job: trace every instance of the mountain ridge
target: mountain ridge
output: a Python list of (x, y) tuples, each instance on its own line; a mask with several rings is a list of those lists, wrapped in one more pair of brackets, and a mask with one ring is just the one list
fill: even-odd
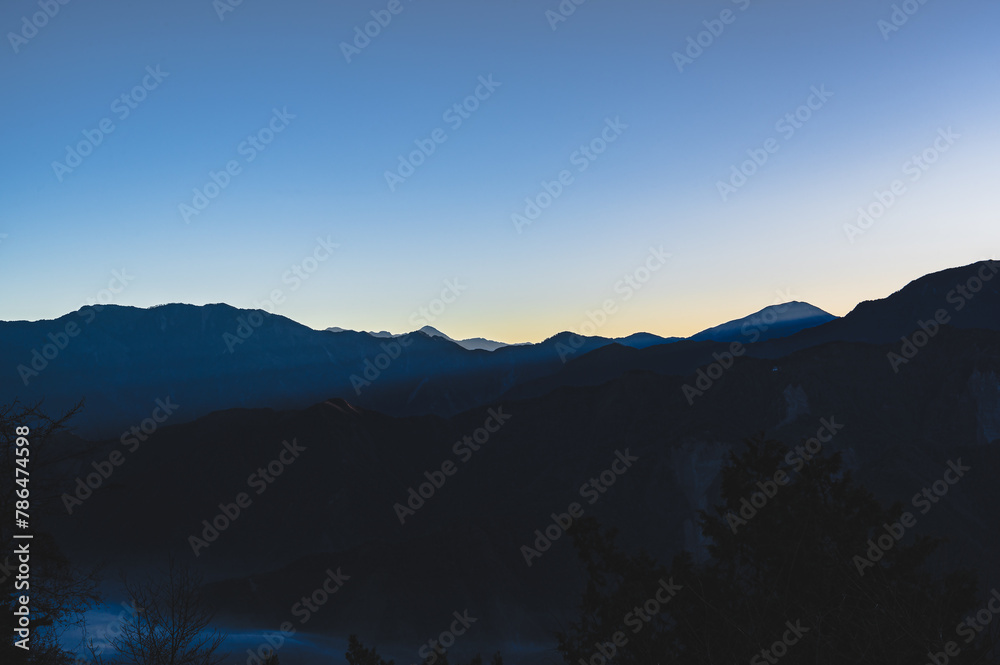
[[(981, 262), (920, 277), (882, 300), (861, 302), (850, 314), (779, 337), (766, 338), (764, 315), (776, 311), (769, 308), (700, 333), (727, 341), (665, 338), (641, 332), (624, 338), (584, 337), (565, 331), (536, 344), (502, 346), (491, 351), (465, 349), (446, 336), (417, 331), (393, 338), (376, 338), (366, 333), (317, 331), (278, 314), (238, 309), (222, 303), (200, 306), (177, 304), (144, 309), (117, 305), (87, 307), (54, 320), (35, 322), (0, 322), (0, 367), (7, 367), (8, 380), (0, 384), (0, 402), (47, 400), (48, 407), (63, 411), (85, 398), (89, 407), (76, 424), (87, 437), (112, 437), (149, 417), (158, 399), (171, 399), (182, 406), (172, 418), (182, 423), (225, 408), (300, 408), (336, 396), (360, 407), (398, 416), (428, 414), (447, 416), (508, 396), (536, 394), (565, 385), (594, 385), (638, 368), (686, 376), (713, 362), (713, 354), (726, 352), (731, 343), (741, 343), (749, 356), (778, 359), (795, 351), (836, 341), (882, 343), (897, 341), (944, 307), (950, 307), (952, 327), (1000, 330), (1000, 280), (983, 281), (955, 307), (956, 286), (972, 283), (976, 273), (993, 277), (997, 263)], [(791, 305), (789, 322), (796, 327), (822, 312), (805, 303)]]

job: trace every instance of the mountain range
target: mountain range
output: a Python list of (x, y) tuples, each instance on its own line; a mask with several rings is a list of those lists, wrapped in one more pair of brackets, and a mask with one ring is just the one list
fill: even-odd
[[(105, 307), (39, 372), (37, 394), (69, 403), (86, 396), (85, 423), (60, 441), (63, 452), (93, 448), (91, 432), (108, 432), (88, 458), (61, 461), (62, 477), (84, 477), (105, 457), (122, 450), (126, 461), (79, 505), (71, 503), (50, 525), (66, 549), (82, 559), (137, 567), (159, 560), (165, 551), (195, 558), (210, 575), (209, 597), (228, 624), (252, 631), (276, 629), (300, 597), (318, 586), (328, 570), (341, 570), (351, 578), (309, 626), (311, 632), (418, 644), (441, 630), (440, 621), (465, 607), (480, 620), (468, 644), (551, 643), (551, 634), (571, 621), (585, 575), (567, 538), (556, 542), (528, 566), (522, 551), (571, 501), (621, 532), (623, 545), (667, 561), (682, 549), (704, 557), (707, 545), (698, 529), (698, 511), (710, 509), (719, 495), (720, 470), (731, 452), (757, 433), (798, 445), (825, 423), (835, 423), (836, 434), (824, 448), (841, 455), (847, 469), (883, 502), (905, 501), (940, 478), (952, 459), (972, 469), (951, 495), (919, 522), (919, 534), (949, 538), (933, 561), (938, 567), (970, 566), (981, 570), (984, 588), (1000, 585), (994, 557), (1000, 538), (982, 507), (1000, 502), (993, 471), (1000, 467), (1000, 286), (995, 263), (983, 262), (921, 277), (881, 300), (865, 302), (840, 319), (802, 302), (775, 306), (680, 341), (641, 334), (618, 340), (561, 333), (539, 344), (468, 350), (448, 338), (419, 331), (389, 338), (359, 332), (314, 331), (287, 320), (224, 306)], [(54, 321), (0, 323), (2, 361), (11, 368), (54, 335), (84, 318), (78, 312)], [(151, 417), (157, 399), (174, 401), (177, 410), (135, 446), (118, 439), (128, 423)], [(242, 491), (253, 500), (216, 538), (206, 538), (205, 525)], [(592, 503), (580, 492), (617, 459), (636, 461)], [(257, 495), (249, 479), (290, 446), (297, 456)], [(250, 333), (229, 352), (225, 338), (243, 319)], [(355, 395), (350, 376), (364, 375), (367, 359), (378, 372)], [(24, 388), (7, 383), (4, 392), (24, 396)], [(432, 491), (413, 493), (436, 477)], [(64, 496), (74, 496), (74, 484), (67, 481)]]
[[(426, 325), (416, 331), (427, 335), (431, 337), (437, 337), (445, 339), (454, 343), (468, 350), (480, 350), (493, 351), (499, 348), (512, 345), (503, 342), (499, 342), (479, 337), (460, 340), (456, 340), (443, 333), (432, 326)], [(379, 332), (365, 332), (371, 336), (381, 338), (387, 338), (402, 337), (407, 334), (395, 334), (384, 331)], [(336, 327), (332, 327), (325, 329), (331, 332), (355, 332)]]
[[(681, 341), (641, 332), (623, 338), (583, 337), (565, 331), (536, 344), (504, 344), (479, 338), (457, 341), (428, 326), (407, 334), (357, 332), (333, 328), (319, 332), (281, 316), (257, 310), (241, 310), (222, 304), (199, 306), (172, 304), (145, 309), (112, 305), (88, 307), (54, 320), (0, 322), (0, 366), (9, 368), (8, 380), (0, 386), (0, 401), (45, 399), (50, 408), (64, 411), (82, 399), (89, 405), (75, 424), (81, 436), (109, 438), (148, 417), (158, 399), (171, 398), (180, 405), (173, 422), (186, 422), (218, 410), (239, 407), (299, 408), (337, 396), (363, 407), (395, 415), (437, 414), (447, 416), (498, 398), (514, 387), (554, 375), (569, 361), (608, 345), (638, 350)], [(788, 303), (776, 329), (786, 334), (836, 318), (804, 303)], [(775, 306), (692, 337), (728, 341), (742, 327), (760, 328)]]

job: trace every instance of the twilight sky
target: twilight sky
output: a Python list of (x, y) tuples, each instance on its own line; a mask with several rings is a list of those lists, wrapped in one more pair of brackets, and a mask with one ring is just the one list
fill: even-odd
[[(429, 323), (453, 336), (534, 342), (579, 325), (608, 299), (615, 308), (597, 334), (617, 337), (638, 331), (683, 336), (786, 299), (804, 300), (840, 316), (862, 300), (884, 297), (922, 274), (997, 256), (1000, 84), (999, 4), (992, 0), (820, 1), (574, 2), (540, 1), (375, 0), (369, 2), (150, 0), (11, 0), (0, 9), (0, 83), (4, 136), (0, 175), (0, 320), (54, 318), (117, 290), (111, 302), (142, 307), (168, 302), (254, 307), (279, 290), (284, 300), (270, 309), (307, 325), (401, 332)], [(858, 227), (859, 206), (875, 214)]]

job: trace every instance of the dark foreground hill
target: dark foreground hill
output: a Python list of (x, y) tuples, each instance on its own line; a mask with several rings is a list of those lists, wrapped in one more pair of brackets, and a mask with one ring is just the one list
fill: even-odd
[[(44, 373), (45, 381), (84, 381), (90, 370), (113, 417), (127, 416), (154, 399), (190, 394), (194, 402), (175, 401), (187, 413), (110, 439), (92, 455), (64, 465), (63, 513), (51, 525), (73, 557), (134, 569), (157, 563), (171, 550), (211, 575), (213, 601), (230, 622), (270, 631), (302, 610), (296, 604), (323, 584), (329, 570), (351, 576), (332, 601), (310, 616), (309, 631), (423, 642), (456, 610), (478, 617), (476, 640), (546, 640), (572, 616), (584, 577), (560, 524), (573, 505), (619, 529), (628, 548), (645, 547), (663, 561), (682, 549), (705, 554), (696, 515), (713, 504), (726, 453), (760, 431), (796, 446), (823, 427), (836, 431), (823, 449), (842, 452), (848, 468), (885, 503), (912, 504), (913, 496), (934, 485), (957, 460), (970, 470), (920, 517), (914, 535), (947, 535), (935, 564), (978, 568), (985, 587), (1000, 585), (995, 555), (1000, 542), (986, 510), (1000, 499), (994, 472), (1000, 465), (1000, 281), (987, 280), (984, 263), (924, 277), (884, 300), (859, 305), (850, 315), (792, 335), (754, 342), (752, 327), (743, 342), (685, 341), (634, 348), (562, 334), (542, 345), (469, 352), (441, 338), (415, 337), (373, 384), (354, 400), (337, 393), (320, 394), (306, 409), (291, 403), (323, 390), (332, 376), (348, 383), (357, 359), (387, 351), (369, 335), (312, 331), (280, 318), (266, 319), (228, 359), (200, 342), (223, 344), (229, 315), (244, 316), (239, 310), (183, 307), (124, 312), (134, 327), (116, 328), (112, 316), (94, 319), (92, 337), (75, 339)], [(21, 345), (33, 343), (26, 324), (9, 324), (3, 333)], [(212, 404), (245, 403), (266, 408), (210, 410)], [(108, 416), (92, 400), (87, 409), (98, 419)], [(385, 414), (364, 400), (394, 405)], [(192, 336), (173, 336), (175, 329), (200, 331)]]
[[(568, 538), (534, 542), (572, 502), (618, 530), (628, 548), (644, 547), (663, 560), (682, 548), (704, 553), (695, 515), (712, 504), (725, 454), (745, 438), (761, 431), (795, 445), (832, 424), (836, 433), (824, 450), (842, 452), (849, 469), (883, 501), (910, 504), (912, 496), (941, 478), (956, 459), (971, 470), (919, 519), (916, 534), (949, 536), (937, 563), (970, 565), (982, 571), (984, 584), (1000, 584), (995, 561), (1000, 538), (986, 510), (1000, 499), (995, 473), (1000, 461), (1000, 332), (945, 328), (897, 374), (885, 360), (895, 345), (836, 342), (796, 352), (779, 361), (742, 357), (694, 401), (682, 389), (692, 379), (644, 371), (627, 373), (600, 386), (559, 388), (546, 395), (479, 407), (451, 417), (390, 417), (332, 399), (302, 411), (230, 410), (181, 425), (164, 426), (125, 459), (95, 493), (54, 524), (69, 552), (133, 567), (158, 560), (170, 549), (212, 573), (212, 598), (229, 620), (269, 631), (303, 610), (295, 605), (321, 585), (330, 570), (351, 576), (334, 597), (310, 618), (308, 630), (343, 635), (352, 630), (375, 639), (413, 639), (420, 643), (445, 629), (452, 612), (466, 609), (478, 619), (474, 640), (546, 639), (571, 616), (584, 578)], [(232, 521), (218, 516), (235, 502), (242, 491), (251, 500)], [(398, 509), (425, 483), (423, 505), (413, 499), (413, 514)], [(272, 469), (273, 483), (261, 480), (260, 469), (285, 458)], [(546, 550), (526, 564), (524, 545)], [(478, 451), (462, 440), (466, 435), (483, 440)], [(216, 539), (202, 521), (219, 521)], [(75, 472), (90, 472), (86, 460)]]

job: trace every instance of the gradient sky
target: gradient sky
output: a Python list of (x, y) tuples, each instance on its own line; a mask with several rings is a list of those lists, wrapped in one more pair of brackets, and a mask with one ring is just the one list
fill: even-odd
[[(587, 1), (553, 30), (545, 14), (559, 2), (402, 0), (400, 13), (348, 64), (340, 46), (389, 2), (244, 1), (220, 19), (212, 0), (69, 2), (26, 42), (11, 38), (39, 8), (38, 0), (11, 0), (0, 9), (3, 155), (0, 165), (0, 320), (55, 318), (101, 296), (117, 269), (135, 277), (111, 302), (144, 307), (169, 302), (251, 307), (279, 288), (287, 298), (275, 311), (310, 326), (403, 332), (455, 277), (466, 289), (431, 324), (454, 337), (482, 336), (507, 341), (538, 341), (561, 330), (578, 330), (587, 313), (611, 298), (619, 308), (596, 333), (615, 337), (641, 331), (683, 336), (791, 297), (843, 316), (859, 301), (883, 297), (925, 273), (997, 256), (1000, 87), (999, 5), (993, 0), (929, 0), (885, 39), (877, 21), (890, 20), (894, 3), (872, 0), (695, 2)], [(566, 168), (574, 180), (538, 219), (518, 233), (510, 218)], [(178, 209), (232, 159), (243, 169), (206, 209), (186, 223)], [(439, 127), (448, 138), (393, 192), (383, 174)], [(780, 149), (725, 202), (716, 184), (773, 136)], [(898, 178), (907, 189), (875, 224), (849, 243), (844, 227)], [(52, 166), (107, 117), (116, 127), (61, 183)], [(673, 56), (727, 8), (736, 18), (680, 73)], [(629, 125), (583, 173), (570, 162), (575, 150), (599, 136), (609, 117)], [(672, 256), (628, 302), (615, 285), (660, 246)], [(269, 123), (274, 108), (296, 116), (249, 164), (237, 146)], [(455, 130), (442, 116), (490, 75), (501, 85)], [(169, 75), (123, 120), (111, 104), (157, 66)], [(807, 101), (813, 85), (834, 93), (790, 138), (775, 123)], [(282, 275), (312, 254), (319, 236), (340, 245), (298, 289)], [(940, 129), (961, 135), (915, 182), (903, 163), (933, 145)]]

